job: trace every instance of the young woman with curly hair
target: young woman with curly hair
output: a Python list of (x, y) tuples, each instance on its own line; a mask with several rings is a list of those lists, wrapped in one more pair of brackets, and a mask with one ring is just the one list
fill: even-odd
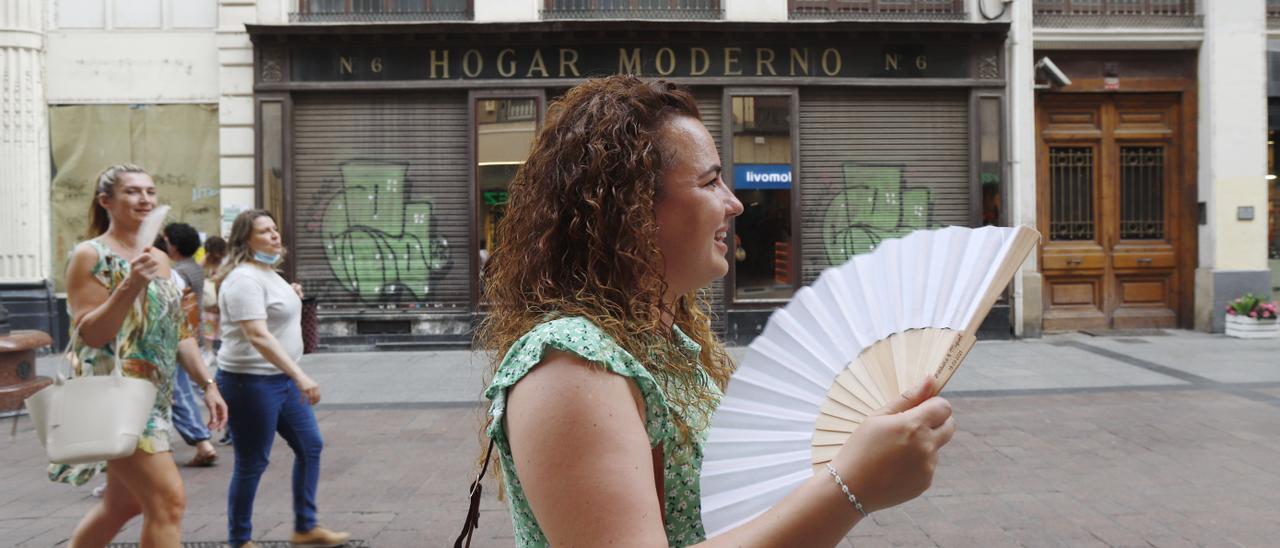
[[(671, 84), (617, 76), (585, 82), (551, 105), (529, 158), (512, 182), (508, 208), (486, 269), (485, 295), (493, 307), (476, 338), (493, 355), (494, 377), (485, 395), (492, 400), (486, 432), (494, 441), (510, 501), (517, 546), (682, 546), (694, 544), (748, 546), (815, 546), (836, 544), (862, 517), (830, 477), (816, 475), (765, 514), (719, 537), (706, 540), (700, 517), (699, 475), (705, 434), (733, 367), (697, 298), (697, 291), (728, 272), (726, 241), (731, 221), (743, 208), (721, 177), (721, 161), (690, 93)], [(938, 450), (955, 432), (950, 408), (927, 381), (869, 420), (851, 438), (832, 463), (868, 512), (913, 499), (930, 484)]]

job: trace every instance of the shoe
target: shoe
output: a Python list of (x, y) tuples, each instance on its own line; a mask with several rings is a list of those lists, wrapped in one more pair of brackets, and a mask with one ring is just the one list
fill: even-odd
[(232, 444), (232, 440), (231, 435), (228, 433), (222, 436), (219, 440), (217, 440), (216, 444), (222, 446), (227, 446)]
[(252, 541), (248, 541), (241, 544), (236, 547), (231, 548), (260, 548), (259, 545)]
[(291, 538), (292, 545), (319, 548), (326, 548), (342, 546), (351, 538), (351, 534), (344, 532), (337, 532), (331, 531), (319, 526), (317, 526), (306, 532), (294, 532)]
[(92, 490), (91, 494), (93, 497), (102, 498), (106, 487), (105, 483), (96, 487)]
[(218, 456), (216, 452), (215, 453), (203, 454), (198, 453), (185, 465), (189, 467), (208, 467), (212, 466), (216, 463)]

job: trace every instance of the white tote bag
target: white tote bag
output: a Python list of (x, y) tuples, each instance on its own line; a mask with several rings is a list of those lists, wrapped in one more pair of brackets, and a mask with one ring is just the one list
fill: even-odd
[[(40, 442), (45, 448), (49, 461), (56, 464), (81, 464), (123, 458), (134, 454), (157, 395), (157, 389), (151, 381), (123, 376), (117, 339), (115, 346), (114, 367), (109, 375), (68, 378), (59, 369), (53, 384), (28, 397), (25, 401)], [(69, 361), (76, 358), (68, 351)], [(78, 332), (71, 337), (74, 342)]]

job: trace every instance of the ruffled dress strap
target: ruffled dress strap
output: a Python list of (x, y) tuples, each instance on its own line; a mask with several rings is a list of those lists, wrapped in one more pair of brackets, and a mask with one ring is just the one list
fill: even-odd
[(504, 445), (506, 440), (503, 423), (508, 389), (516, 384), (540, 362), (548, 350), (557, 350), (574, 354), (611, 372), (628, 378), (636, 383), (645, 402), (646, 412), (646, 426), (651, 448), (669, 439), (676, 433), (670, 418), (666, 397), (651, 373), (633, 356), (616, 343), (610, 336), (587, 319), (576, 317), (566, 317), (540, 324), (515, 342), (499, 366), (485, 396), (492, 401), (490, 412), (491, 421), (487, 429), (488, 435)]

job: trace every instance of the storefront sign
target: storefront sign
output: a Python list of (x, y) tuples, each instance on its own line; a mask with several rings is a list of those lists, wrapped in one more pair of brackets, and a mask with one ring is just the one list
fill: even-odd
[(735, 164), (733, 186), (735, 190), (755, 189), (766, 190), (783, 190), (790, 189), (792, 184), (792, 174), (790, 164)]
[(342, 47), (336, 48), (302, 47), (293, 49), (290, 72), (293, 81), (389, 81), (581, 78), (621, 73), (650, 77), (704, 77), (889, 78), (962, 78), (968, 76), (967, 49), (956, 45), (910, 44), (865, 44), (840, 46), (671, 46), (667, 47), (623, 45), (580, 47)]

